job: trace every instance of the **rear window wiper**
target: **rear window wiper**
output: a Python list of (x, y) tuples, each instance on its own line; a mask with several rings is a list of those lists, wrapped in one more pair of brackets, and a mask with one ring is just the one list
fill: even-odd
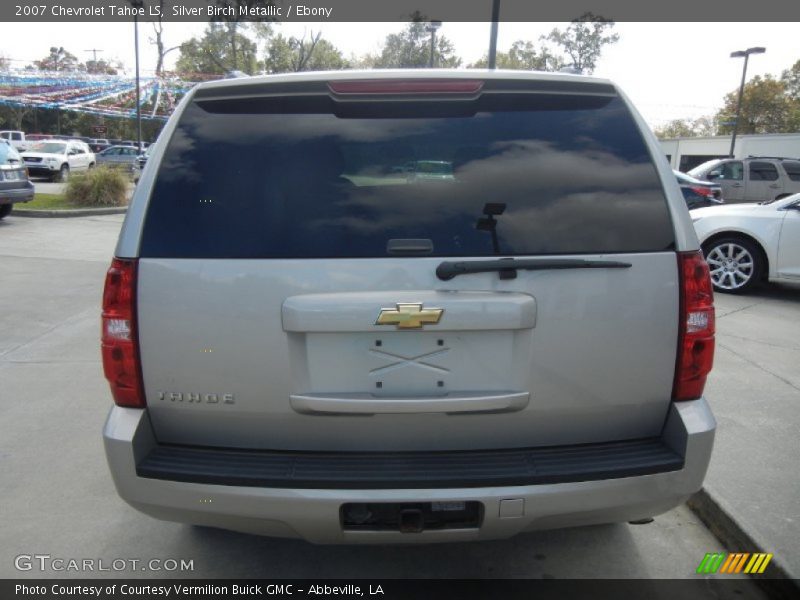
[(550, 259), (546, 258), (528, 259), (521, 259), (506, 258), (499, 259), (468, 261), (444, 261), (437, 266), (436, 274), (439, 279), (446, 281), (463, 274), (499, 271), (501, 279), (511, 279), (516, 278), (518, 269), (529, 270), (582, 269), (602, 268), (607, 269), (612, 268), (630, 268), (633, 264), (619, 261), (575, 259)]

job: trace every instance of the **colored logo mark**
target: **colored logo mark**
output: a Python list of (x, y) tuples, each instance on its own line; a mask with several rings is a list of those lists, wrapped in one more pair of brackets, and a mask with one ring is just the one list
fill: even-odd
[(716, 573), (727, 574), (762, 574), (773, 557), (773, 553), (707, 553), (695, 571), (699, 574), (712, 574)]

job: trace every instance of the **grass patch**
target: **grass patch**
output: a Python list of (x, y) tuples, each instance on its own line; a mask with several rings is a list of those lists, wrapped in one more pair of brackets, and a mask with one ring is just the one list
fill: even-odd
[(76, 207), (69, 203), (63, 195), (59, 194), (36, 193), (32, 201), (25, 203), (20, 203), (15, 206), (21, 209), (44, 210), (48, 210), (71, 209)]

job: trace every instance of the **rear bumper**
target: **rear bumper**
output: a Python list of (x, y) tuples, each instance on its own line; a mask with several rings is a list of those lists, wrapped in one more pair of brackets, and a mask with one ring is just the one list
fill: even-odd
[[(661, 456), (663, 472), (652, 472), (654, 467), (642, 465), (646, 474), (630, 475), (635, 471), (614, 470), (614, 463), (622, 459), (611, 458), (606, 478), (517, 485), (508, 484), (474, 487), (463, 485), (419, 487), (419, 482), (400, 488), (382, 488), (270, 487), (251, 481), (233, 485), (154, 478), (152, 460), (149, 471), (142, 468), (155, 451), (163, 450), (154, 437), (146, 411), (113, 407), (105, 425), (104, 440), (108, 462), (119, 494), (125, 501), (142, 512), (157, 518), (280, 537), (299, 537), (315, 543), (391, 543), (461, 541), (506, 538), (525, 531), (641, 519), (664, 512), (680, 504), (700, 489), (710, 458), (716, 424), (705, 399), (672, 405), (661, 439), (662, 444), (682, 460), (670, 461)], [(484, 506), (481, 527), (403, 533), (396, 531), (344, 531), (340, 522), (340, 510), (343, 503), (436, 502), (478, 501)], [(178, 456), (175, 465), (185, 460), (186, 456)], [(170, 470), (162, 469), (160, 477)]]
[(32, 200), (34, 196), (34, 186), (30, 182), (26, 182), (26, 186), (14, 189), (0, 189), (0, 205), (23, 202), (28, 202)]

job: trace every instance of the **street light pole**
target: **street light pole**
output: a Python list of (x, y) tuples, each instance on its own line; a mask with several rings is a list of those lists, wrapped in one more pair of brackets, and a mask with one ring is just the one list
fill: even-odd
[(430, 45), (430, 51), (429, 68), (434, 68), (435, 46), (435, 39), (436, 31), (441, 27), (442, 23), (441, 21), (430, 21), (426, 27), (426, 31), (430, 32), (431, 36)]
[(738, 97), (736, 113), (729, 155), (732, 159), (734, 156), (734, 150), (740, 117), (744, 89), (746, 77), (746, 73), (749, 59), (749, 55), (763, 53), (767, 50), (763, 47), (753, 47), (743, 51), (735, 51), (730, 54), (730, 58), (738, 58), (742, 57), (745, 59), (743, 65), (742, 77)]
[(498, 34), (498, 26), (500, 6), (500, 0), (493, 0), (492, 11), (492, 20), (490, 36), (490, 41), (488, 59), (488, 69), (493, 70), (496, 68), (497, 38)]
[(140, 82), (139, 59), (138, 30), (138, 10), (143, 8), (144, 0), (128, 0), (134, 10), (135, 40), (135, 70), (136, 92), (136, 111), (137, 133), (137, 150), (140, 154), (142, 150), (141, 129), (141, 117), (140, 94)]

